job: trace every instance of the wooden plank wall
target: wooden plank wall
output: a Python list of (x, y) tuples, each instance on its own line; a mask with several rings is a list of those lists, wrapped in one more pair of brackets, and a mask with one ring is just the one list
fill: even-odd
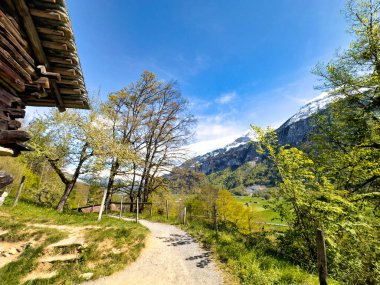
[(10, 9), (3, 0), (0, 4), (0, 146), (11, 149), (13, 155), (17, 155), (21, 151), (30, 149), (23, 143), (30, 138), (28, 132), (17, 130), (21, 127), (21, 123), (17, 120), (25, 117), (25, 105), (22, 96), (26, 95), (39, 96), (44, 93), (44, 89), (43, 85), (46, 80), (38, 75), (38, 71), (34, 68), (35, 64), (26, 38), (21, 29), (17, 18), (10, 16)]

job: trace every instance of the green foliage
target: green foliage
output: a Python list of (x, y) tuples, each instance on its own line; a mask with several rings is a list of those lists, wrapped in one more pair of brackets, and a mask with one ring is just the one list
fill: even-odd
[[(275, 208), (287, 222), (291, 229), (280, 240), (282, 251), (293, 259), (308, 265), (307, 268), (313, 269), (316, 258), (315, 229), (321, 228), (325, 231), (329, 263), (330, 273), (338, 278), (344, 275), (346, 280), (354, 281), (349, 275), (354, 269), (362, 279), (358, 280), (357, 276), (355, 280), (361, 283), (373, 282), (376, 278), (372, 271), (377, 265), (378, 248), (379, 244), (378, 240), (373, 238), (379, 234), (372, 219), (362, 213), (367, 204), (346, 190), (342, 190), (333, 183), (335, 177), (329, 177), (325, 165), (320, 165), (314, 162), (309, 155), (300, 150), (277, 145), (276, 133), (270, 129), (265, 132), (258, 128), (254, 128), (260, 138), (258, 148), (269, 156), (277, 167), (282, 180), (279, 184), (280, 188), (276, 195), (277, 203)], [(366, 261), (367, 267), (359, 262), (365, 252), (367, 257)], [(367, 251), (368, 247), (363, 245), (364, 241), (370, 244), (374, 251)], [(354, 258), (357, 262), (349, 262)], [(362, 232), (368, 232), (363, 237)]]
[[(214, 251), (222, 267), (230, 274), (238, 278), (240, 284), (306, 284), (319, 284), (318, 277), (310, 274), (300, 267), (294, 265), (288, 260), (276, 255), (276, 244), (271, 239), (271, 237), (259, 232), (255, 234), (245, 235), (235, 229), (231, 229), (220, 227), (218, 238), (215, 234), (210, 223), (203, 221), (194, 221), (185, 226), (186, 230)], [(330, 279), (328, 284), (340, 284)]]
[(266, 160), (263, 161), (258, 163), (254, 163), (248, 162), (234, 170), (227, 168), (221, 171), (209, 174), (207, 177), (209, 183), (216, 186), (223, 187), (231, 191), (236, 195), (246, 195), (245, 188), (254, 185), (266, 185), (271, 186), (275, 184), (276, 178), (273, 167), (271, 167), (269, 162)]
[(173, 193), (178, 194), (192, 194), (194, 190), (199, 188), (206, 184), (207, 180), (206, 175), (201, 172), (197, 171), (193, 169), (182, 168), (176, 168), (171, 171), (170, 177), (166, 178), (166, 183)]

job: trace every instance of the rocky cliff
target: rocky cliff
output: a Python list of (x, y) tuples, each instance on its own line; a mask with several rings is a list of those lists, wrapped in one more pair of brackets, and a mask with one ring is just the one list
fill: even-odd
[[(253, 138), (252, 132), (248, 131), (243, 136), (238, 138), (232, 143), (223, 148), (217, 149), (204, 155), (196, 157), (184, 163), (181, 167), (195, 167), (200, 171), (208, 175), (208, 174), (228, 168), (235, 169), (247, 162), (255, 162), (260, 161), (261, 157), (256, 151), (255, 146), (251, 142)], [(276, 131), (278, 135), (279, 143), (283, 145), (287, 144), (293, 146), (298, 146), (307, 140), (307, 136), (311, 130), (311, 115), (326, 108), (331, 100), (331, 97), (325, 93), (322, 94), (302, 107), (299, 111), (278, 128)]]

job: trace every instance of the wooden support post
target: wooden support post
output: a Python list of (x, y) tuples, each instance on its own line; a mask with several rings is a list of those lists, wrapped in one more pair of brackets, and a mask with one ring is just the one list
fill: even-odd
[(216, 233), (217, 236), (218, 234), (218, 229), (217, 214), (217, 208), (216, 204), (214, 204), (213, 209), (213, 213), (214, 225), (214, 229)]
[(317, 254), (317, 264), (319, 275), (319, 281), (320, 285), (326, 285), (328, 284), (327, 277), (327, 261), (325, 243), (324, 234), (322, 230), (317, 228), (316, 232), (316, 236)]
[(17, 204), (22, 191), (23, 186), (25, 181), (25, 176), (22, 176), (20, 184), (18, 188), (18, 189), (13, 205), (14, 208)]
[(168, 220), (169, 215), (168, 214), (168, 200), (166, 200), (166, 219)]
[(139, 199), (137, 196), (136, 201), (136, 217), (135, 220), (137, 224), (138, 222), (139, 208)]
[(119, 217), (121, 220), (123, 205), (123, 197), (122, 195), (121, 199), (120, 212)]
[(9, 174), (3, 171), (0, 171), (0, 189), (1, 189), (10, 184), (13, 182), (13, 177)]
[(186, 225), (186, 207), (184, 207), (183, 220), (183, 224)]
[(98, 217), (98, 221), (100, 221), (102, 217), (103, 209), (104, 211), (105, 202), (107, 194), (107, 190), (105, 187), (103, 196), (102, 201), (102, 203), (101, 203)]

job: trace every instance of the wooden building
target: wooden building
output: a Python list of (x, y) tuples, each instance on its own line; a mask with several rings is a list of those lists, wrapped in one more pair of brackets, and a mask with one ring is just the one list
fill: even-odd
[(26, 132), (19, 130), (21, 123), (16, 120), (25, 117), (25, 106), (54, 106), (63, 111), (67, 108), (76, 108), (89, 109), (88, 99), (71, 25), (67, 10), (65, 0), (0, 0), (0, 149), (0, 155), (18, 155), (21, 151), (30, 150), (25, 143), (31, 136)]

